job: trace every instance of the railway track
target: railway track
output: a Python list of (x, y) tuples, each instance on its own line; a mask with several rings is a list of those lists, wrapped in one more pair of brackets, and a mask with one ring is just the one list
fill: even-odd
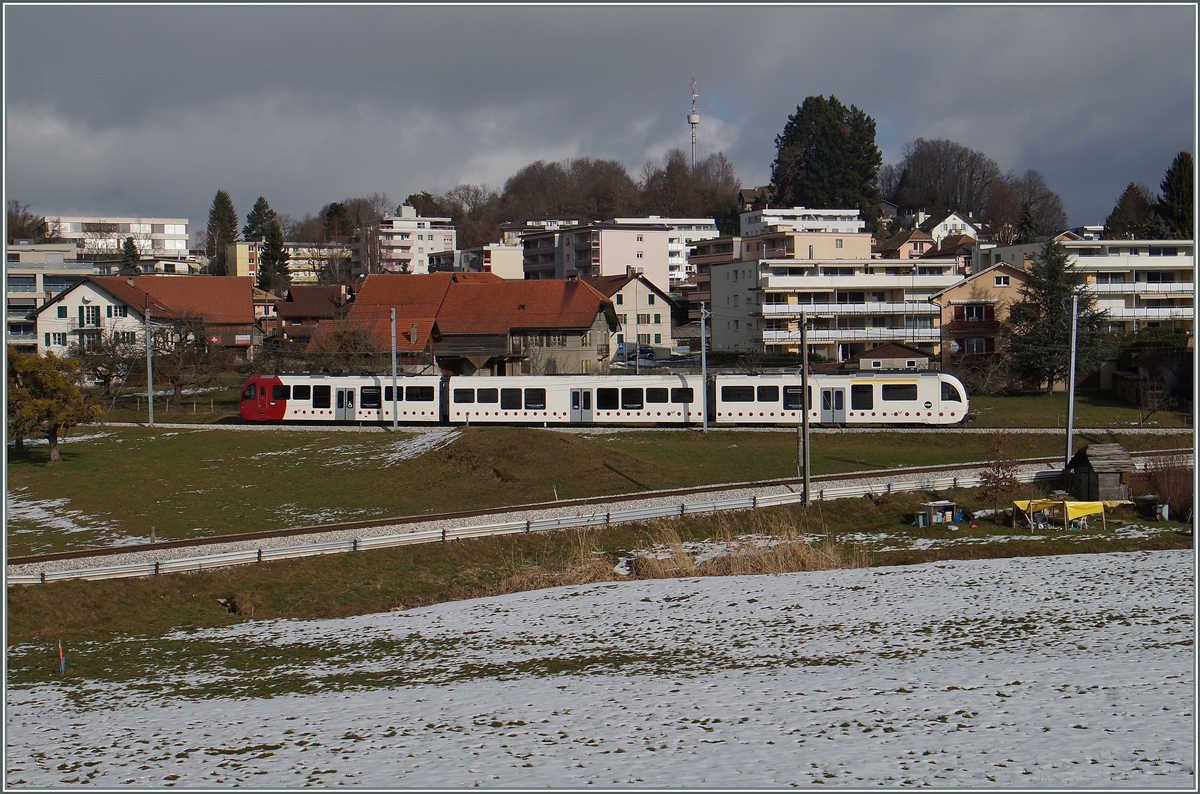
[[(232, 544), (299, 536), (464, 519), (482, 516), (499, 516), (543, 510), (625, 503), (651, 498), (666, 499), (710, 493), (803, 485), (802, 477), (706, 485), (675, 489), (640, 492), (440, 513), (435, 513), (296, 527), (250, 533), (242, 533), (138, 545), (118, 546), (6, 558), (7, 565), (12, 566), (97, 558), (141, 552), (204, 547), (217, 544)], [(967, 469), (981, 468), (985, 463), (963, 464), (871, 470), (814, 476), (810, 478), (813, 486), (865, 479), (883, 479), (879, 486), (880, 491), (890, 490), (889, 478), (894, 481), (911, 480), (914, 476), (953, 477)], [(1192, 449), (1171, 449), (1130, 453), (1135, 459), (1192, 453)], [(1021, 466), (1042, 466), (1058, 464), (1062, 457), (1023, 458), (1017, 461)]]

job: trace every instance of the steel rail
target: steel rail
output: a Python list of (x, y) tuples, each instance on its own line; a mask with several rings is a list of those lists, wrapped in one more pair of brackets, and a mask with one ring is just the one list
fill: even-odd
[[(152, 550), (193, 547), (389, 526), (569, 507), (625, 502), (648, 498), (661, 498), (744, 489), (802, 485), (803, 478), (792, 477), (778, 479), (714, 484), (664, 490), (646, 491), (440, 513), (427, 513), (415, 515), (306, 526), (142, 544), (135, 544), (6, 558), (6, 565), (25, 565), (62, 560), (109, 556)], [(987, 461), (933, 466), (867, 470), (812, 476), (813, 482), (833, 482), (871, 477), (891, 477), (899, 480), (907, 476), (924, 474), (955, 473), (967, 468), (983, 468)], [(1130, 456), (1142, 458), (1193, 453), (1191, 448), (1132, 452)], [(1058, 463), (1061, 457), (1049, 457), (1016, 459), (1019, 466)]]

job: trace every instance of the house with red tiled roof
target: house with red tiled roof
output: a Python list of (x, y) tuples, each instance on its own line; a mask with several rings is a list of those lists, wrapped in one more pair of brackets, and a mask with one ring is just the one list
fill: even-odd
[[(392, 312), (394, 308), (398, 361), (407, 368), (433, 366), (458, 374), (538, 374), (596, 372), (607, 369), (610, 334), (618, 325), (611, 301), (580, 280), (506, 281), (492, 274), (439, 272), (427, 274), (383, 274), (366, 276), (344, 322), (366, 328), (377, 351), (391, 350)], [(309, 350), (318, 349), (331, 329), (324, 323), (315, 333)]]
[(206, 345), (210, 348), (229, 348), (249, 358), (261, 341), (262, 331), (256, 323), (252, 297), (253, 279), (246, 277), (158, 276), (88, 276), (47, 302), (32, 315), (37, 324), (39, 354), (51, 351), (61, 355), (71, 346), (85, 347), (98, 343), (106, 333), (131, 343), (144, 343), (145, 312), (149, 311), (151, 324), (168, 325), (193, 317), (203, 324)]
[[(668, 358), (675, 346), (672, 317), (675, 306), (669, 295), (658, 288), (643, 275), (629, 268), (625, 274), (595, 277), (586, 282), (612, 302), (620, 325), (610, 339), (613, 358), (624, 361), (626, 350), (632, 355), (634, 351), (649, 346), (654, 352), (655, 358)], [(635, 339), (639, 347), (634, 347)]]
[(918, 228), (900, 232), (872, 247), (872, 257), (886, 259), (914, 259), (919, 258), (934, 247), (933, 237)]
[(956, 272), (964, 276), (970, 272), (971, 266), (978, 240), (973, 237), (965, 235), (954, 235), (943, 238), (939, 244), (922, 255), (921, 258), (934, 259), (954, 259), (956, 263)]
[(331, 321), (346, 314), (347, 310), (348, 295), (345, 286), (292, 285), (288, 289), (284, 299), (276, 303), (277, 323), (267, 335), (282, 340), (307, 343), (312, 337), (313, 329), (324, 321)]

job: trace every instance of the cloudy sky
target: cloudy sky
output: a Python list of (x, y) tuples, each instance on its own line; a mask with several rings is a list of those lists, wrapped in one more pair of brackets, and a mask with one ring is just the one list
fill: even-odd
[(6, 115), (5, 192), (38, 213), (187, 217), (198, 231), (217, 189), (228, 190), (243, 216), (259, 195), (296, 218), (346, 196), (385, 192), (398, 202), (420, 189), (437, 193), (464, 182), (500, 187), (514, 171), (533, 160), (590, 157), (619, 159), (632, 174), (673, 147), (689, 147), (690, 78), (697, 80), (700, 156), (723, 150), (746, 187), (768, 182), (776, 135), (806, 95), (831, 94), (873, 116), (885, 162), (898, 162), (904, 144), (919, 137), (948, 138), (988, 154), (1006, 170), (1038, 169), (1062, 197), (1072, 224), (1102, 223), (1123, 187), (1134, 180), (1156, 187), (1177, 151), (1195, 149), (1196, 23), (1194, 7), (598, 7), (9, 7), (5, 8)]

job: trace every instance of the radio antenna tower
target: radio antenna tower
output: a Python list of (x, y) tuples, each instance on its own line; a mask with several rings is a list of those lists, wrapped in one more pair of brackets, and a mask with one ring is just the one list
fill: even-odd
[(696, 82), (694, 76), (691, 79), (692, 106), (691, 111), (687, 118), (688, 122), (691, 128), (691, 165), (694, 173), (696, 164), (696, 152), (697, 128), (700, 118), (696, 110), (696, 101), (698, 97), (695, 90)]

